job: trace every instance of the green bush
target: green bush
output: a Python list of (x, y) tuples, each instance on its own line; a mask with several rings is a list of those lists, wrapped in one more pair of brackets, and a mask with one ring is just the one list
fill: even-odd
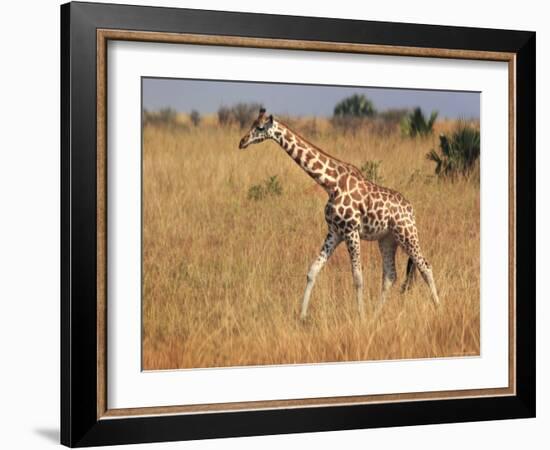
[(425, 136), (433, 133), (433, 126), (438, 115), (438, 111), (432, 111), (429, 118), (427, 119), (421, 108), (417, 107), (410, 113), (403, 118), (401, 122), (401, 129), (403, 134), (410, 137)]
[(439, 136), (440, 142), (439, 146), (440, 154), (433, 149), (426, 155), (427, 159), (436, 163), (435, 174), (440, 177), (455, 179), (459, 175), (468, 176), (473, 172), (480, 155), (480, 134), (479, 130), (463, 122), (461, 122), (453, 133), (449, 136), (443, 134)]
[(279, 181), (276, 175), (269, 177), (260, 184), (256, 184), (250, 187), (248, 193), (248, 198), (252, 200), (258, 201), (263, 200), (268, 197), (274, 196), (278, 196), (282, 195), (282, 186)]
[(364, 177), (368, 180), (374, 183), (381, 183), (383, 179), (382, 175), (380, 174), (381, 170), (380, 171), (381, 161), (377, 160), (368, 160), (361, 166), (360, 170)]
[(260, 184), (258, 184), (250, 187), (248, 193), (248, 197), (249, 199), (259, 201), (257, 200), (262, 200), (266, 197), (264, 186)]
[(335, 107), (333, 113), (334, 117), (371, 117), (375, 115), (376, 111), (372, 102), (368, 98), (363, 95), (355, 94), (342, 100)]

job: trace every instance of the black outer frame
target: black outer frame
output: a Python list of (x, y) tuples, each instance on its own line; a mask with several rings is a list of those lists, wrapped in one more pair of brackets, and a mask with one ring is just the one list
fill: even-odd
[[(535, 33), (531, 32), (273, 15), (88, 3), (77, 2), (61, 5), (61, 443), (70, 447), (321, 431), (534, 417), (536, 408), (535, 389), (535, 67)], [(96, 143), (96, 32), (98, 28), (288, 39), (504, 52), (516, 53), (516, 199), (516, 266), (517, 274), (516, 339), (517, 345), (516, 368), (517, 396), (490, 397), (288, 409), (105, 419), (97, 420), (97, 312)]]

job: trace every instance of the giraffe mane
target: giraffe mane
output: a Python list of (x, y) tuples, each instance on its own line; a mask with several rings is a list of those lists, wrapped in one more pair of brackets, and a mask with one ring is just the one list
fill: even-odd
[(343, 161), (329, 154), (314, 144), (290, 127), (284, 122), (276, 118), (275, 120), (284, 127), (292, 132), (296, 136), (321, 154), (349, 168), (357, 174), (361, 179), (365, 179), (364, 178), (360, 170), (354, 165), (345, 161)]

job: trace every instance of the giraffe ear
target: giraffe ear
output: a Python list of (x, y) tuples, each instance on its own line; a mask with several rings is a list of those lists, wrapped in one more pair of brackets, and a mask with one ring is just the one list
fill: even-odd
[(273, 121), (273, 115), (270, 115), (268, 119), (269, 123), (271, 123), (272, 125)]

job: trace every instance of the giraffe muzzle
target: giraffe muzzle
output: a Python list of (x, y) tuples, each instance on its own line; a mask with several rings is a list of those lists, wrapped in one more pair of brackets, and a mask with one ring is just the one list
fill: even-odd
[(244, 137), (239, 143), (239, 149), (244, 149), (248, 146), (247, 141)]

